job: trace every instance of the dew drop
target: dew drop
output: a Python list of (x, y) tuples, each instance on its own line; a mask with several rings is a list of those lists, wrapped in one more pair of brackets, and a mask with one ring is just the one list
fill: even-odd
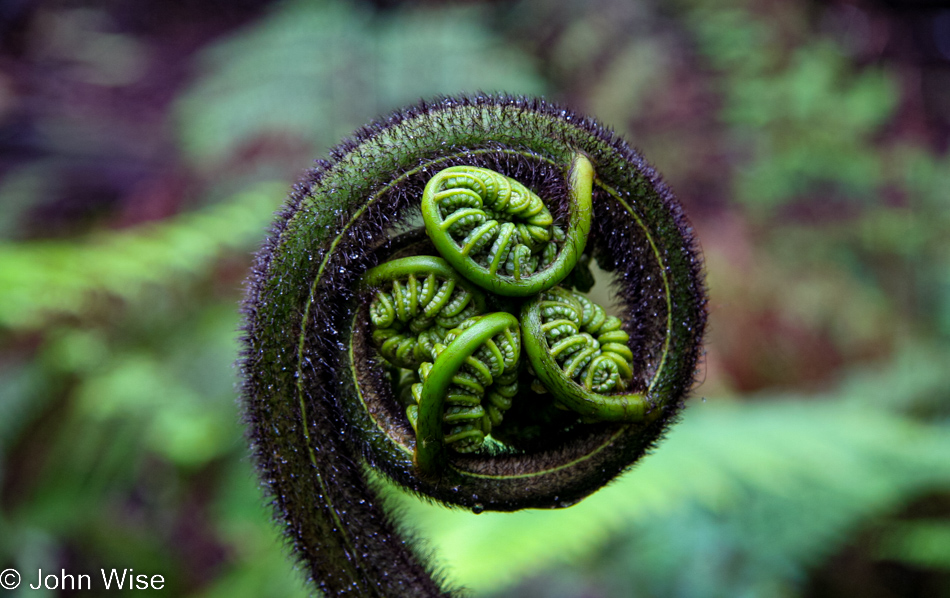
[(482, 513), (485, 509), (484, 505), (480, 503), (475, 503), (472, 507), (472, 512), (477, 515)]

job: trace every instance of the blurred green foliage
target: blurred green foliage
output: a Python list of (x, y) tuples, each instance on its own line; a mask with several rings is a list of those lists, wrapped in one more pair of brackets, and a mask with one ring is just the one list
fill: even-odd
[[(197, 213), (183, 215), (169, 222), (141, 227), (136, 230), (102, 232), (90, 238), (73, 241), (48, 240), (0, 244), (0, 286), (5, 290), (0, 296), (0, 326), (10, 329), (40, 328), (52, 315), (80, 315), (96, 293), (135, 302), (143, 293), (173, 286), (189, 276), (204, 276), (225, 252), (250, 248), (259, 240), (262, 225), (280, 204), (275, 198), (283, 189), (282, 185), (271, 183), (250, 188), (222, 203)], [(78, 355), (66, 355), (67, 360)]]
[[(543, 94), (546, 85), (533, 68), (529, 56), (505, 45), (489, 28), (487, 9), (474, 5), (398, 11), (381, 15), (358, 3), (325, 0), (320, 2), (297, 1), (285, 4), (248, 30), (209, 47), (195, 58), (203, 76), (180, 99), (178, 109), (181, 144), (187, 156), (199, 165), (218, 161), (259, 134), (299, 137), (317, 149), (332, 146), (374, 117), (426, 97), (454, 94), (461, 90), (503, 91), (531, 95)], [(438, 59), (423, 60), (427, 55)]]
[[(567, 511), (475, 515), (414, 503), (400, 503), (466, 586), (479, 591), (497, 590), (524, 573), (537, 575), (545, 587), (537, 595), (557, 595), (554, 588), (564, 582), (561, 570), (580, 560), (584, 566), (569, 572), (611, 596), (644, 595), (718, 596), (795, 594), (796, 586), (807, 577), (808, 570), (830, 556), (864, 520), (897, 509), (908, 496), (947, 490), (950, 476), (950, 427), (930, 425), (865, 402), (867, 385), (886, 388), (899, 386), (904, 373), (897, 369), (847, 380), (843, 387), (822, 395), (788, 395), (764, 402), (721, 401), (697, 403), (652, 456), (619, 481)], [(889, 556), (898, 555), (897, 541), (917, 559), (916, 550), (947, 556), (947, 546), (938, 544), (945, 524), (937, 522), (912, 536), (909, 532), (885, 543)], [(949, 374), (927, 390), (946, 389)]]
[[(688, 206), (707, 257), (711, 298), (711, 329), (701, 394), (659, 450), (622, 479), (569, 510), (477, 515), (426, 505), (388, 487), (391, 502), (440, 558), (450, 577), (482, 596), (830, 596), (835, 586), (895, 597), (920, 586), (950, 596), (950, 209), (950, 160), (901, 126), (907, 95), (894, 64), (882, 59), (861, 66), (803, 4), (748, 1), (633, 3), (618, 0), (375, 7), (330, 1), (276, 3), (188, 58), (189, 83), (176, 89), (160, 124), (192, 181), (181, 207), (156, 221), (121, 227), (102, 221), (80, 235), (18, 235), (30, 215), (42, 211), (53, 183), (51, 159), (20, 163), (0, 186), (0, 448), (0, 568), (89, 571), (120, 566), (165, 575), (167, 596), (306, 596), (281, 544), (246, 456), (234, 391), (241, 282), (255, 249), (288, 187), (286, 162), (301, 166), (367, 120), (420, 97), (477, 90), (552, 95), (616, 126), (658, 164)], [(83, 53), (84, 84), (122, 86), (122, 82), (91, 72)], [(136, 62), (148, 61), (148, 41), (130, 35)], [(884, 585), (881, 567), (897, 568), (907, 585)], [(39, 128), (55, 131), (62, 118), (50, 112)], [(841, 558), (862, 566), (835, 568)]]

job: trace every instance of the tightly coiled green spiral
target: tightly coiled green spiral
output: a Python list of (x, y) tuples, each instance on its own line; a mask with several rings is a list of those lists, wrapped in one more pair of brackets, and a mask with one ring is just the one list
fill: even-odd
[(449, 167), (439, 172), (427, 183), (420, 203), (427, 232), (439, 253), (472, 282), (501, 295), (528, 296), (555, 285), (571, 272), (584, 248), (590, 227), (590, 200), (592, 171), (589, 161), (582, 157), (573, 164), (572, 172), (578, 180), (577, 191), (571, 195), (571, 224), (566, 234), (554, 224), (552, 215), (539, 196), (517, 181), (488, 169), (466, 166)]
[(423, 475), (439, 475), (446, 464), (445, 445), (452, 445), (456, 451), (463, 453), (478, 450), (493, 427), (502, 422), (502, 414), (511, 407), (511, 402), (518, 390), (518, 369), (521, 351), (520, 330), (516, 319), (509, 314), (501, 312), (469, 319), (446, 335), (443, 343), (436, 344), (434, 363), (422, 363), (419, 370), (421, 382), (412, 387), (416, 405), (409, 408), (409, 418), (416, 432), (415, 462)]
[(412, 369), (417, 368), (425, 361), (433, 361), (435, 343), (442, 341), (448, 332), (472, 317), (486, 313), (485, 296), (461, 277), (443, 260), (425, 255), (397, 260), (371, 270), (365, 277), (366, 284), (380, 286), (370, 304), (369, 313), (374, 328), (373, 339), (383, 357), (395, 367)]
[(563, 289), (555, 288), (537, 298), (537, 308), (540, 312), (543, 332), (550, 352), (564, 376), (575, 381), (586, 391), (599, 394), (605, 394), (625, 389), (633, 374), (632, 353), (628, 346), (629, 336), (622, 328), (620, 319), (606, 314), (604, 308), (581, 294)]
[[(477, 335), (478, 344), (463, 348), (462, 338), (466, 330), (488, 330), (485, 319), (480, 316), (486, 312), (486, 298), (440, 258), (428, 256), (414, 256), (390, 261), (367, 272), (363, 284), (376, 288), (369, 310), (373, 341), (389, 370), (396, 378), (396, 395), (406, 399), (406, 386), (410, 384), (412, 402), (407, 405), (407, 416), (418, 437), (419, 407), (431, 393), (423, 388), (435, 382), (431, 375), (434, 363), (447, 349), (451, 352), (465, 351), (466, 357), (445, 387), (435, 411), (443, 423), (440, 441), (459, 452), (471, 452), (479, 448), (494, 425), (498, 425), (517, 391), (517, 368), (520, 363), (520, 331), (515, 320), (514, 331), (507, 327), (494, 335)], [(413, 378), (414, 369), (419, 373)]]
[[(432, 565), (402, 538), (366, 472), (369, 467), (408, 490), (447, 504), (478, 510), (567, 507), (600, 488), (642, 456), (676, 417), (694, 380), (705, 322), (705, 298), (699, 258), (687, 219), (658, 174), (629, 146), (593, 120), (542, 101), (498, 96), (446, 98), (397, 112), (358, 131), (298, 183), (259, 252), (248, 283), (241, 363), (243, 400), (249, 440), (262, 481), (293, 550), (316, 588), (329, 595), (378, 596), (441, 596), (447, 590), (431, 575)], [(518, 372), (519, 387), (499, 425), (492, 424), (490, 447), (462, 453), (445, 446), (445, 410), (423, 410), (425, 387), (433, 379), (453, 381), (449, 360), (488, 359), (475, 347), (470, 355), (447, 347), (435, 356), (436, 341), (399, 348), (406, 337), (382, 352), (374, 339), (373, 318), (388, 322), (388, 300), (396, 333), (415, 336), (411, 305), (423, 309), (422, 289), (429, 276), (398, 277), (399, 291), (366, 283), (367, 273), (399, 258), (441, 255), (436, 238), (427, 237), (422, 197), (435, 174), (455, 166), (487, 169), (515, 181), (539, 197), (566, 238), (561, 242), (552, 227), (557, 254), (549, 266), (542, 249), (535, 272), (519, 243), (510, 242), (502, 270), (527, 262), (511, 292), (503, 285), (464, 282), (484, 295), (485, 308), (459, 338), (489, 320), (492, 338), (518, 324), (523, 354)], [(611, 282), (621, 323), (600, 345), (623, 344), (629, 349), (632, 375), (619, 378), (624, 389), (590, 398), (588, 389), (562, 374), (533, 303), (539, 292), (562, 293), (534, 277), (568, 262), (566, 283), (586, 278), (574, 265), (585, 253), (601, 283)], [(419, 404), (418, 435), (406, 414), (406, 405)], [(483, 209), (487, 220), (512, 220), (503, 210)], [(528, 364), (548, 393), (534, 394)], [(433, 363), (425, 382), (417, 375), (422, 363)], [(418, 445), (435, 448), (431, 455), (418, 458)], [(591, 169), (576, 168), (578, 155), (590, 161)], [(443, 255), (465, 282), (470, 276)], [(619, 329), (630, 336), (628, 343), (617, 342)], [(411, 390), (421, 383), (418, 402)]]

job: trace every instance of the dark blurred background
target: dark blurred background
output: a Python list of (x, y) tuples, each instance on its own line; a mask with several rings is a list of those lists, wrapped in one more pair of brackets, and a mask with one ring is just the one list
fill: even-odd
[[(689, 212), (706, 257), (710, 294), (710, 327), (701, 380), (691, 407), (660, 449), (625, 477), (579, 505), (563, 511), (476, 515), (424, 505), (393, 492), (392, 500), (438, 555), (450, 578), (481, 596), (571, 597), (950, 596), (950, 8), (941, 3), (856, 0), (536, 0), (456, 3), (226, 0), (0, 1), (0, 570), (83, 573), (116, 567), (165, 576), (163, 595), (198, 597), (306, 596), (277, 536), (247, 457), (236, 400), (237, 309), (250, 259), (290, 185), (311, 162), (367, 120), (424, 97), (481, 90), (540, 95), (590, 114), (624, 134), (665, 176)], [(26, 589), (26, 584), (9, 596), (73, 595), (77, 593)]]

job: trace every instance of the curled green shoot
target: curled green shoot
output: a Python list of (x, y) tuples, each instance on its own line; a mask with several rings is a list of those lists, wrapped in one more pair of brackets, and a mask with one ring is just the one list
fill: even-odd
[(442, 340), (447, 332), (469, 318), (486, 312), (486, 300), (484, 294), (476, 287), (461, 277), (441, 258), (430, 256), (415, 256), (389, 261), (372, 269), (363, 277), (364, 285), (376, 289), (370, 308), (370, 318), (373, 325), (373, 340), (382, 355), (391, 365), (401, 368), (416, 369), (423, 362), (433, 360), (432, 345)]
[(632, 354), (627, 344), (629, 337), (621, 328), (619, 319), (604, 314), (603, 310), (578, 293), (556, 288), (535, 297), (523, 306), (521, 315), (524, 349), (531, 367), (544, 389), (552, 394), (562, 406), (577, 413), (586, 421), (634, 422), (643, 420), (650, 407), (644, 393), (625, 391), (632, 374)]
[(552, 287), (570, 274), (584, 250), (591, 227), (593, 166), (587, 157), (579, 153), (574, 156), (568, 172), (569, 223), (566, 232), (554, 226), (552, 216), (539, 197), (516, 181), (488, 169), (463, 166), (450, 167), (441, 171), (427, 183), (422, 199), (422, 213), (428, 235), (441, 255), (464, 276), (481, 287), (499, 295), (514, 297), (527, 297)]
[[(436, 358), (430, 369), (425, 373), (419, 400), (416, 428), (416, 444), (414, 458), (416, 466), (423, 475), (436, 476), (445, 468), (447, 456), (444, 429), (446, 415), (446, 401), (452, 386), (472, 386), (474, 375), (459, 375), (461, 369), (465, 366), (478, 371), (481, 379), (479, 385), (486, 386), (515, 369), (520, 358), (520, 331), (517, 319), (509, 313), (499, 312), (483, 316), (458, 334)], [(486, 361), (475, 357), (479, 349), (487, 349), (495, 358)], [(502, 344), (507, 348), (504, 352), (501, 348)], [(501, 334), (501, 339), (495, 340)]]

